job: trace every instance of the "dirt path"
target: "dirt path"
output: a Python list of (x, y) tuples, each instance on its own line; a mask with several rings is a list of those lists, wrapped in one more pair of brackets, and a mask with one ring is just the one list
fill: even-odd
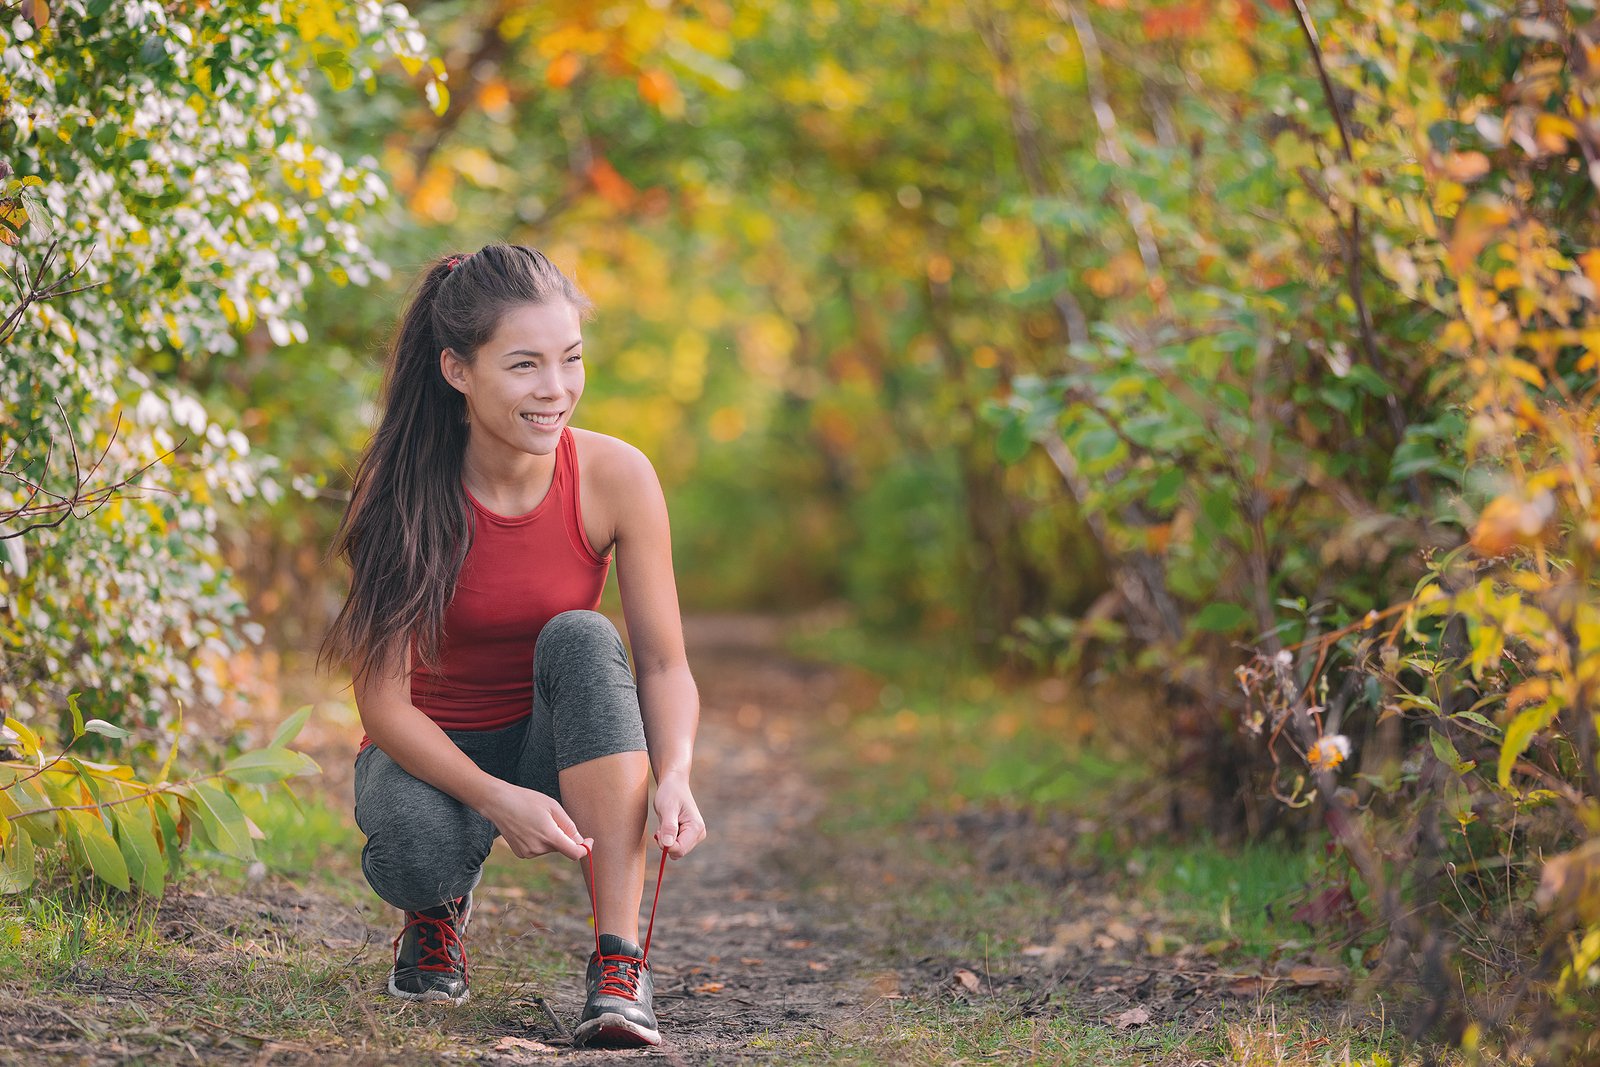
[[(657, 1009), (668, 1044), (637, 1056), (667, 1062), (700, 1063), (770, 1058), (762, 1040), (800, 1028), (825, 1031), (842, 1016), (858, 1014), (862, 994), (855, 964), (859, 954), (844, 935), (850, 927), (831, 916), (826, 902), (809, 898), (794, 887), (793, 869), (816, 844), (810, 826), (822, 806), (819, 793), (806, 777), (799, 751), (813, 719), (836, 698), (840, 677), (830, 668), (801, 664), (780, 652), (777, 624), (762, 619), (691, 619), (688, 637), (702, 700), (702, 726), (697, 748), (696, 792), (713, 833), (688, 861), (669, 864), (652, 950)], [(551, 922), (555, 936), (568, 942), (576, 959), (592, 937), (584, 915), (568, 913)], [(550, 998), (559, 1017), (575, 1018), (583, 1005), (577, 983), (568, 983)], [(499, 1062), (539, 1062), (537, 1051), (511, 1050), (497, 1054)], [(616, 1053), (580, 1053), (581, 1058), (614, 1057)]]
[[(695, 788), (711, 829), (711, 838), (686, 861), (669, 865), (652, 951), (664, 1047), (625, 1053), (575, 1050), (566, 1034), (582, 1008), (581, 968), (593, 939), (578, 867), (548, 859), (527, 866), (496, 855), (479, 897), (479, 914), (468, 937), (474, 999), (464, 1008), (404, 1004), (382, 994), (396, 915), (363, 890), (351, 846), (341, 844), (297, 877), (268, 876), (226, 893), (190, 883), (169, 891), (153, 917), (157, 942), (148, 959), (111, 942), (43, 968), (40, 977), (0, 992), (0, 1063), (226, 1062), (240, 1064), (474, 1062), (499, 1065), (633, 1058), (679, 1064), (816, 1061), (833, 1050), (878, 1062), (944, 1062), (950, 1046), (917, 1046), (915, 1019), (938, 1024), (946, 1035), (979, 1026), (1004, 1029), (984, 1047), (1014, 1048), (1018, 1062), (1037, 1060), (1061, 1023), (1108, 1030), (1131, 1062), (1212, 1062), (1141, 1040), (1166, 1026), (1169, 1039), (1213, 1031), (1280, 980), (1241, 983), (1191, 944), (1167, 944), (1162, 919), (1094, 874), (1065, 861), (1075, 831), (1011, 813), (977, 810), (909, 826), (889, 842), (817, 831), (826, 800), (818, 779), (873, 773), (843, 746), (817, 748), (819, 738), (877, 699), (877, 688), (840, 669), (800, 662), (784, 652), (779, 621), (744, 618), (690, 620), (687, 636), (703, 702)], [(348, 809), (348, 728), (326, 735), (324, 801), (339, 820)], [(940, 915), (928, 915), (911, 888), (932, 886), (961, 902)], [(988, 948), (1003, 936), (1028, 947), (992, 958)], [(817, 752), (838, 751), (840, 766), (818, 768)]]

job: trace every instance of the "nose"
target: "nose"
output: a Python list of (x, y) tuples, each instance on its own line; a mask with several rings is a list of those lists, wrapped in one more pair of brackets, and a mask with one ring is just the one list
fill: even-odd
[(559, 397), (562, 393), (559, 374), (553, 367), (547, 366), (538, 371), (532, 384), (534, 394), (541, 399), (554, 399)]

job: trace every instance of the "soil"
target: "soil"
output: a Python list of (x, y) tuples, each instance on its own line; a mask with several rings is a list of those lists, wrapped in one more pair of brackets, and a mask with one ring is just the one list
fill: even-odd
[[(867, 772), (846, 766), (817, 769), (811, 747), (876, 695), (876, 687), (841, 669), (799, 661), (782, 651), (782, 625), (774, 619), (692, 619), (687, 633), (703, 703), (695, 787), (712, 835), (690, 858), (669, 865), (651, 953), (664, 1046), (622, 1053), (573, 1049), (566, 1031), (582, 1008), (579, 968), (593, 937), (576, 868), (559, 870), (548, 898), (490, 885), (466, 941), (469, 952), (486, 938), (493, 950), (473, 976), (477, 1021), (427, 1055), (497, 1065), (622, 1058), (689, 1064), (777, 1061), (804, 1034), (812, 1039), (810, 1059), (837, 1038), (860, 1034), (915, 1006), (962, 1001), (993, 1006), (1015, 1019), (1050, 1019), (1065, 1013), (1129, 1030), (1172, 1020), (1206, 1028), (1278, 985), (1315, 985), (1324, 979), (1308, 972), (1266, 978), (1225, 974), (1195, 946), (1166, 943), (1158, 918), (1105, 887), (1096, 872), (1039, 858), (1069, 852), (1070, 825), (1055, 829), (1003, 812), (974, 812), (930, 821), (912, 832), (965, 849), (967, 867), (935, 866), (896, 844), (818, 832), (826, 778)], [(218, 968), (251, 982), (252, 964), (309, 952), (333, 967), (372, 1031), (321, 1047), (228, 1022), (184, 1003), (184, 978), (119, 982), (103, 966), (59, 984), (60, 998), (0, 993), (0, 1063), (233, 1061), (241, 1063), (414, 1062), (416, 1057), (382, 1037), (390, 920), (382, 908), (351, 905), (313, 885), (267, 877), (237, 896), (169, 889), (156, 918), (160, 938), (189, 948), (194, 969)], [(960, 955), (960, 938), (944, 939), (903, 912), (894, 886), (923, 878), (1027, 880), (1060, 894), (1062, 922), (1027, 933), (1028, 947), (998, 963)], [(513, 963), (519, 938), (540, 938), (575, 961), (570, 976), (545, 990), (528, 989)], [(336, 771), (346, 754), (324, 757), (334, 798), (347, 812), (348, 777)], [(477, 990), (498, 984), (518, 989), (485, 1017)], [(129, 1010), (150, 1020), (148, 1027), (128, 1027)]]

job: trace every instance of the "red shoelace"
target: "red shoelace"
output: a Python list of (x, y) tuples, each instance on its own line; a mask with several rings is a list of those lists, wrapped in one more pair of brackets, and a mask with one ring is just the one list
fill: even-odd
[[(454, 971), (458, 962), (449, 953), (452, 942), (460, 954), (459, 964), (463, 982), (467, 981), (467, 957), (462, 943), (451, 919), (447, 918), (436, 918), (419, 913), (408, 913), (413, 915), (393, 942), (397, 963), (400, 944), (406, 932), (414, 926), (419, 928), (418, 944), (422, 954), (416, 965), (418, 970), (441, 971)], [(428, 935), (428, 927), (432, 927), (437, 939), (437, 945)]]
[(589, 869), (589, 884), (595, 939), (595, 952), (601, 975), (598, 991), (603, 994), (614, 995), (637, 1001), (637, 985), (640, 973), (647, 963), (655, 918), (668, 857), (667, 849), (663, 849), (646, 937), (639, 957), (622, 954), (605, 954), (601, 951), (595, 876), (592, 850), (587, 844), (583, 846)]

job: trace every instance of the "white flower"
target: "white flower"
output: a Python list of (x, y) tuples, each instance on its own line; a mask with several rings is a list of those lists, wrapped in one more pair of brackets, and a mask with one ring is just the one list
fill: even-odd
[(1348, 759), (1351, 749), (1349, 739), (1344, 735), (1327, 735), (1318, 739), (1307, 754), (1307, 762), (1313, 770), (1333, 770)]

